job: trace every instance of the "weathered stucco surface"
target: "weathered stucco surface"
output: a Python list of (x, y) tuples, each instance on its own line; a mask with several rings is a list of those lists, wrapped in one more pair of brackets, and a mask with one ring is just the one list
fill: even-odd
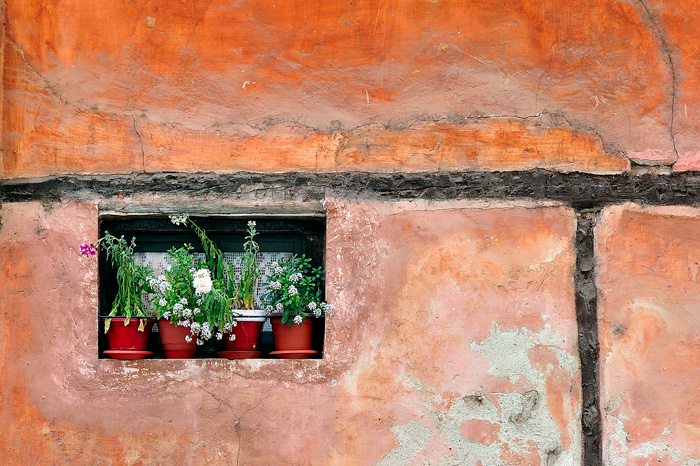
[(337, 308), (327, 320), (325, 359), (300, 361), (156, 360), (133, 361), (97, 360), (97, 269), (93, 258), (80, 257), (76, 246), (97, 236), (97, 209), (95, 203), (4, 203), (0, 233), (0, 398), (1, 408), (0, 464), (314, 464), (581, 465), (580, 386), (573, 284), (575, 218), (572, 210), (557, 206), (464, 202), (353, 202), (328, 198), (327, 295)]
[(609, 466), (658, 464), (687, 466), (700, 464), (700, 397), (697, 387), (700, 382), (700, 323), (697, 312), (700, 302), (700, 283), (698, 279), (700, 258), (700, 209), (675, 207), (642, 208), (634, 205), (606, 208), (596, 232), (596, 254), (598, 270), (601, 383), (601, 407), (603, 414), (604, 464)]
[(595, 0), (433, 1), (418, 2), (313, 0), (276, 3), (267, 1), (151, 2), (6, 0), (6, 18), (2, 169), (4, 178), (40, 176), (56, 173), (117, 173), (166, 170), (183, 171), (327, 171), (364, 169), (370, 171), (421, 171), (441, 169), (513, 170), (541, 167), (565, 171), (612, 173), (629, 170), (629, 163), (672, 165), (678, 170), (697, 169), (700, 163), (697, 51), (700, 15), (693, 0), (656, 1)]

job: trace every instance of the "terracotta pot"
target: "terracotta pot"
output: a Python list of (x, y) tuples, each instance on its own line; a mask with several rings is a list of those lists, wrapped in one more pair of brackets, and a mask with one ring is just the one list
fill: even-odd
[(158, 326), (165, 355), (167, 359), (185, 359), (194, 357), (196, 349), (196, 339), (191, 337), (192, 341), (188, 343), (184, 337), (191, 335), (189, 328), (170, 323), (167, 319), (158, 319)]
[(232, 332), (235, 338), (232, 342), (229, 338), (229, 334), (223, 336), (224, 346), (226, 351), (257, 351), (260, 332), (263, 322), (247, 321), (239, 321), (236, 327), (234, 327)]
[(241, 316), (236, 318), (238, 323), (233, 329), (232, 334), (236, 336), (232, 342), (229, 338), (230, 333), (223, 336), (224, 346), (226, 351), (256, 351), (258, 347), (258, 341), (261, 328), (266, 318), (264, 310), (253, 310), (235, 310), (235, 312)]
[(276, 351), (309, 350), (312, 344), (312, 340), (313, 318), (305, 318), (301, 325), (293, 324), (289, 325), (281, 323), (282, 317), (273, 317), (270, 318), (272, 326), (274, 342)]
[(128, 325), (123, 325), (127, 318), (111, 318), (111, 323), (107, 334), (109, 346), (111, 350), (136, 350), (143, 351), (147, 349), (150, 335), (154, 320), (150, 318), (146, 319), (145, 327), (143, 331), (139, 331), (138, 328), (142, 319), (138, 318), (132, 317)]

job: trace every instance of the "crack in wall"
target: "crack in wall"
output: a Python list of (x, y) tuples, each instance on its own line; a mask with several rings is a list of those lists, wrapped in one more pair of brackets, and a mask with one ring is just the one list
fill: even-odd
[[(613, 149), (610, 143), (606, 142), (602, 134), (593, 127), (574, 123), (571, 119), (562, 113), (544, 110), (538, 113), (530, 115), (504, 114), (495, 114), (481, 115), (478, 111), (470, 115), (442, 115), (436, 116), (425, 115), (411, 119), (404, 123), (388, 121), (384, 123), (370, 122), (363, 123), (350, 128), (343, 129), (341, 122), (332, 122), (327, 129), (320, 128), (305, 124), (294, 118), (283, 119), (279, 118), (264, 118), (261, 124), (224, 120), (213, 123), (197, 131), (205, 131), (216, 130), (224, 126), (230, 126), (248, 128), (257, 133), (263, 133), (271, 128), (285, 125), (302, 129), (313, 133), (331, 135), (338, 135), (339, 142), (335, 150), (335, 161), (353, 133), (374, 127), (379, 127), (385, 130), (397, 131), (415, 128), (417, 125), (443, 122), (454, 123), (464, 123), (476, 121), (499, 120), (511, 120), (526, 121), (548, 117), (552, 120), (545, 123), (546, 127), (561, 128), (565, 126), (590, 134), (599, 140), (602, 150), (606, 153), (616, 155), (624, 155), (621, 151)], [(143, 160), (142, 165), (145, 172), (145, 165), (144, 144), (140, 133), (136, 128), (136, 114), (128, 111), (122, 112), (83, 107), (65, 97), (59, 90), (57, 86), (53, 84), (30, 63), (21, 47), (7, 35), (4, 41), (11, 45), (20, 55), (27, 69), (42, 82), (48, 92), (60, 102), (82, 113), (108, 115), (118, 118), (130, 117), (140, 146)], [(152, 122), (156, 125), (165, 127), (174, 123), (162, 123)]]
[(670, 165), (672, 166), (678, 161), (679, 157), (678, 151), (676, 145), (674, 130), (675, 110), (675, 104), (677, 88), (677, 80), (674, 62), (670, 46), (663, 33), (656, 19), (646, 4), (644, 0), (638, 0), (638, 2), (645, 11), (657, 34), (656, 35), (660, 41), (665, 53), (670, 70), (672, 82), (671, 97), (670, 134), (670, 136), (676, 160)]
[(142, 171), (144, 172), (146, 171), (145, 162), (145, 154), (143, 141), (141, 135), (138, 130), (136, 124), (136, 120), (135, 116), (132, 115), (133, 124), (133, 128), (139, 142), (141, 155), (142, 159)]

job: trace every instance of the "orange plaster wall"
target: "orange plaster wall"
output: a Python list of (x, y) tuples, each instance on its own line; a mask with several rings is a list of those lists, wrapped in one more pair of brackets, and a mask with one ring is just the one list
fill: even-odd
[(102, 1), (7, 0), (6, 20), (2, 171), (5, 178), (43, 176), (55, 173), (120, 173), (136, 171), (331, 171), (335, 170), (418, 171), (446, 169), (512, 170), (536, 167), (602, 173), (627, 171), (630, 160), (693, 169), (697, 155), (695, 54), (699, 39), (692, 33), (697, 16), (692, 0), (630, 2), (614, 0), (542, 2), (538, 0), (441, 2), (357, 1), (228, 2)]
[(580, 387), (572, 272), (575, 225), (573, 211), (562, 207), (456, 202), (375, 203), (328, 199), (327, 292), (336, 309), (327, 319), (324, 360), (158, 360), (124, 361), (97, 358), (97, 269), (94, 257), (81, 257), (77, 245), (97, 236), (97, 211), (95, 203), (57, 203), (48, 208), (36, 203), (5, 203), (1, 211), (3, 223), (0, 233), (0, 363), (0, 463), (10, 465), (45, 464), (93, 465), (212, 464), (283, 465), (295, 464), (384, 465), (409, 464), (543, 464), (555, 456), (561, 464), (575, 465), (581, 462)]

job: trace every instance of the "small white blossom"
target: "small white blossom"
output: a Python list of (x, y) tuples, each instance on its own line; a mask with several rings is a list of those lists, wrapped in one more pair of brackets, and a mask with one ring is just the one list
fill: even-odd
[(159, 305), (162, 306), (166, 306), (167, 304), (167, 300), (165, 298), (161, 298), (159, 301)]
[(298, 315), (294, 317), (293, 322), (298, 325), (301, 325), (303, 321), (303, 317), (300, 315)]
[(318, 308), (313, 311), (315, 317), (321, 317), (322, 313), (322, 310), (319, 308)]
[(296, 272), (298, 273), (291, 274), (289, 278), (289, 279), (292, 283), (296, 283), (302, 278), (302, 274), (300, 272)]
[(188, 218), (186, 214), (182, 214), (180, 215), (170, 215), (169, 217), (172, 223), (176, 225), (186, 224), (187, 218)]
[(200, 308), (196, 307), (193, 311), (194, 315), (199, 315), (201, 312)]
[(216, 334), (216, 338), (217, 340), (221, 340), (223, 338), (223, 334), (221, 332), (217, 332)]
[(276, 311), (279, 312), (283, 312), (284, 308), (283, 304), (281, 303), (277, 303), (275, 307)]
[(290, 285), (288, 289), (288, 293), (290, 297), (294, 296), (298, 294), (298, 290), (297, 289), (294, 285)]
[(317, 308), (317, 303), (315, 302), (311, 302), (308, 304), (308, 308), (313, 311), (314, 310)]
[(273, 290), (280, 290), (282, 286), (280, 282), (278, 281), (273, 281), (269, 283), (269, 287)]
[(165, 319), (169, 320), (171, 316), (171, 312), (169, 311), (167, 311), (163, 313), (162, 317)]
[(173, 307), (173, 310), (179, 312), (181, 312), (183, 310), (184, 306), (180, 303), (176, 303)]
[(201, 346), (202, 345), (204, 344), (204, 341), (198, 338), (196, 342), (196, 344)]
[(323, 303), (321, 305), (325, 312), (328, 313), (332, 312), (334, 308), (334, 306), (333, 304)]
[(232, 326), (235, 327), (238, 325), (238, 322), (234, 320), (232, 323)]
[(236, 335), (234, 334), (230, 334), (229, 337), (229, 341), (234, 341), (236, 339)]
[(194, 277), (193, 283), (195, 290), (197, 294), (205, 294), (211, 291), (212, 285), (211, 275), (209, 270), (203, 268), (195, 272)]
[(203, 300), (201, 299), (203, 298), (198, 298), (200, 299), (197, 299), (196, 303), (198, 306), (202, 305)]
[(186, 305), (188, 304), (188, 299), (183, 297), (180, 301), (181, 304)]
[(185, 339), (187, 343), (191, 343), (192, 339), (193, 338), (189, 335), (188, 335), (184, 337), (186, 338)]
[(183, 317), (189, 318), (192, 317), (192, 311), (189, 309), (184, 309), (182, 315), (183, 313)]
[(277, 264), (274, 268), (273, 272), (276, 274), (280, 274), (284, 272), (284, 268), (278, 265)]

